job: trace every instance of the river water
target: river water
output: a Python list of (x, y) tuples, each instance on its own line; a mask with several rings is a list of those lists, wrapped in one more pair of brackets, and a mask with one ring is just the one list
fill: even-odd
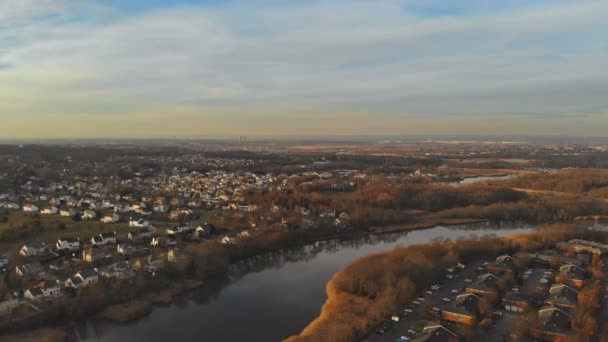
[(143, 341), (150, 342), (163, 341), (277, 341), (299, 332), (320, 313), (321, 308), (326, 299), (325, 286), (333, 274), (357, 259), (369, 254), (402, 246), (425, 243), (438, 239), (469, 238), (491, 234), (507, 235), (530, 230), (528, 225), (500, 225), (484, 223), (478, 224), (444, 227), (440, 226), (429, 229), (344, 240), (332, 240), (262, 255), (233, 267), (228, 278), (206, 283), (202, 288), (186, 295), (167, 307), (156, 307), (150, 315), (137, 321), (123, 325), (114, 324), (101, 320), (92, 320), (73, 329), (72, 334), (77, 341)]
[(448, 183), (450, 184), (457, 185), (462, 185), (471, 184), (479, 182), (495, 181), (500, 180), (506, 180), (514, 178), (518, 176), (517, 174), (509, 174), (511, 175), (497, 176), (481, 176), (465, 178), (460, 181), (456, 181)]

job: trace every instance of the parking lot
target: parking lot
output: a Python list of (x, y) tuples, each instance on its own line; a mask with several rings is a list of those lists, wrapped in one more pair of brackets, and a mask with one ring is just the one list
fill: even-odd
[[(463, 292), (467, 284), (466, 279), (474, 280), (479, 274), (483, 272), (483, 261), (476, 261), (465, 265), (465, 269), (455, 268), (454, 277), (453, 279), (444, 278), (444, 280), (435, 284), (440, 288), (437, 290), (425, 289), (419, 295), (427, 303), (432, 307), (442, 308), (447, 303), (442, 299), (446, 298), (452, 301), (458, 294)], [(428, 321), (420, 311), (420, 306), (423, 302), (415, 299), (414, 302), (420, 302), (421, 304), (412, 303), (402, 309), (413, 312), (405, 312), (406, 316), (401, 318), (399, 322), (391, 322), (390, 327), (381, 334), (377, 333), (372, 333), (365, 341), (373, 342), (376, 341), (395, 341), (402, 336), (410, 338), (416, 333), (420, 332), (421, 330)], [(456, 289), (460, 291), (457, 293), (452, 293)], [(424, 293), (431, 290), (432, 294)], [(451, 273), (446, 271), (446, 275)]]

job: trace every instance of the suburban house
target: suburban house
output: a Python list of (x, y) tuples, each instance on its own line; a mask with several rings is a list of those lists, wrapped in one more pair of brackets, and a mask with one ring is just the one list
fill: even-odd
[(151, 243), (150, 243), (152, 247), (165, 247), (174, 246), (178, 243), (173, 239), (168, 237), (156, 237), (152, 238)]
[(135, 277), (135, 272), (132, 268), (131, 264), (127, 260), (122, 262), (116, 263), (99, 269), (98, 272), (102, 277), (113, 279), (129, 279)]
[(57, 214), (59, 213), (59, 209), (57, 207), (53, 206), (49, 207), (48, 207), (41, 210), (40, 213), (46, 215), (52, 215)]
[(112, 215), (108, 215), (104, 216), (101, 220), (101, 222), (106, 223), (115, 223), (119, 222), (120, 218), (120, 217), (118, 214), (114, 213)]
[(226, 236), (221, 239), (221, 243), (226, 244), (233, 244), (235, 241), (236, 240), (232, 237)]
[(96, 248), (88, 248), (84, 250), (83, 249), (82, 256), (83, 260), (89, 262), (94, 262), (102, 260), (111, 258), (111, 253), (102, 249)]
[(42, 282), (36, 286), (25, 291), (24, 297), (34, 301), (49, 298), (54, 298), (58, 297), (62, 295), (60, 283)]
[(105, 232), (107, 233), (102, 233), (98, 235), (100, 236), (94, 236), (91, 240), (91, 244), (101, 246), (109, 244), (115, 244), (117, 240), (116, 233), (114, 232)]
[(502, 307), (507, 311), (514, 312), (526, 312), (531, 308), (531, 304), (529, 300), (525, 299), (522, 295), (511, 292), (509, 292), (502, 298), (501, 303)]
[(39, 244), (37, 244), (23, 245), (19, 253), (20, 255), (29, 257), (42, 256), (46, 256), (50, 254), (51, 254), (51, 250), (43, 243)]
[(152, 234), (151, 230), (148, 228), (142, 228), (142, 229), (128, 233), (128, 239), (134, 241), (140, 240), (147, 239), (151, 238)]
[(83, 212), (82, 217), (84, 219), (96, 219), (97, 217), (97, 213), (93, 210), (88, 209)]
[(466, 288), (466, 293), (473, 293), (482, 295), (492, 293), (497, 293), (499, 288), (498, 286), (499, 278), (492, 274), (485, 274), (481, 275)]
[(149, 257), (137, 259), (134, 264), (135, 269), (142, 270), (152, 273), (156, 272), (164, 267), (164, 262), (162, 258), (153, 257), (151, 254)]
[(29, 204), (25, 204), (22, 209), (23, 209), (24, 212), (37, 212), (39, 211), (39, 207), (35, 206), (37, 205)]
[(7, 266), (9, 262), (8, 259), (8, 257), (4, 255), (0, 255), (0, 268), (3, 268)]
[(56, 249), (60, 251), (76, 251), (80, 249), (80, 240), (73, 238), (60, 238), (56, 243)]
[(442, 310), (442, 320), (467, 325), (474, 325), (479, 317), (479, 302), (482, 298), (473, 293), (466, 293), (457, 296), (453, 303), (449, 305)]
[(570, 310), (575, 308), (577, 304), (579, 291), (565, 284), (553, 284), (550, 289), (548, 298), (545, 301), (546, 304), (561, 308)]
[(501, 275), (514, 272), (516, 265), (515, 260), (512, 256), (508, 255), (503, 255), (496, 258), (495, 262), (490, 264), (487, 268), (490, 273), (497, 275)]
[(558, 277), (563, 280), (567, 281), (567, 283), (577, 288), (582, 288), (586, 278), (585, 273), (586, 273), (585, 269), (573, 264), (568, 264), (560, 267), (560, 271)]
[(20, 208), (19, 204), (12, 202), (7, 202), (3, 204), (3, 206), (5, 209), (9, 209), (16, 210), (20, 209)]
[(451, 326), (445, 325), (435, 321), (436, 322), (429, 322), (423, 329), (421, 333), (417, 337), (412, 340), (412, 342), (440, 342), (438, 341), (457, 342), (461, 340), (455, 328)]
[(193, 238), (203, 238), (211, 235), (213, 229), (209, 227), (210, 226), (206, 224), (203, 226), (198, 226), (194, 231), (192, 235)]
[(188, 259), (188, 256), (185, 254), (176, 249), (172, 249), (167, 252), (167, 261), (173, 263), (181, 261), (184, 261)]
[(602, 256), (608, 252), (608, 245), (603, 244), (594, 242), (591, 242), (577, 239), (566, 242), (559, 242), (556, 247), (565, 252), (584, 253)]
[(134, 249), (132, 245), (128, 244), (118, 244), (117, 246), (117, 250), (118, 254), (125, 255), (130, 255), (134, 253)]
[(150, 227), (150, 223), (146, 220), (142, 218), (143, 219), (135, 220), (137, 221), (130, 219), (129, 222), (129, 227), (137, 227), (141, 228)]
[(78, 211), (76, 209), (72, 208), (64, 208), (66, 209), (61, 209), (59, 213), (61, 215), (59, 216), (68, 217), (73, 217), (77, 215), (78, 213)]
[(44, 268), (40, 262), (34, 262), (28, 264), (20, 265), (15, 268), (16, 274), (21, 277), (31, 278), (35, 278), (45, 274), (46, 273)]
[(166, 232), (168, 233), (166, 234), (174, 235), (184, 233), (193, 230), (190, 226), (178, 226), (171, 228), (167, 228)]
[(97, 283), (99, 279), (99, 275), (95, 271), (90, 269), (80, 271), (73, 276), (66, 280), (65, 287), (78, 288), (90, 285), (91, 284)]
[(126, 243), (122, 244), (118, 244), (117, 246), (117, 250), (118, 254), (125, 255), (132, 255), (138, 253), (144, 253), (148, 251), (149, 250), (146, 246), (136, 245), (136, 246)]
[(554, 307), (548, 307), (540, 309), (538, 313), (538, 318), (537, 325), (531, 329), (530, 333), (533, 338), (546, 341), (565, 342), (570, 330), (570, 314), (560, 308)]

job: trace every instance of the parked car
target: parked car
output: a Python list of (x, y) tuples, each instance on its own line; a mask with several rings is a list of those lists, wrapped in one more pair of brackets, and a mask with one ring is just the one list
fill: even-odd
[(468, 278), (463, 281), (466, 283), (471, 283), (473, 280), (469, 278)]
[(420, 301), (416, 300), (415, 299), (412, 303), (416, 305), (420, 305), (422, 303)]
[(410, 338), (406, 336), (402, 336), (400, 337), (395, 341), (398, 342), (403, 342), (410, 341)]
[(441, 300), (447, 303), (451, 302), (451, 299), (450, 299), (446, 297), (445, 297)]
[(453, 279), (454, 277), (455, 276), (451, 274), (447, 274), (446, 277), (448, 279)]
[(428, 295), (432, 295), (433, 293), (433, 292), (429, 290), (429, 291), (424, 292)]

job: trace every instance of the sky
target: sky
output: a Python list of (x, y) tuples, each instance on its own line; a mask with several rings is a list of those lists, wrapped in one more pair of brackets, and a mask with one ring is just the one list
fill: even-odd
[(0, 138), (108, 138), (277, 136), (406, 135), (538, 135), (607, 136), (608, 113), (608, 1), (438, 0), (302, 0), (0, 0)]

